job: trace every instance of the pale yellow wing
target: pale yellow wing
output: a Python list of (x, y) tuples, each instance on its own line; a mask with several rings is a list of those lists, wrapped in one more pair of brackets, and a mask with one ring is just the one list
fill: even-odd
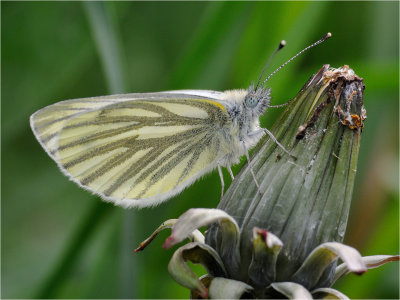
[(31, 117), (31, 126), (37, 138), (45, 149), (58, 164), (62, 171), (81, 186), (103, 197), (104, 199), (125, 207), (154, 205), (173, 196), (181, 191), (202, 175), (212, 170), (225, 153), (221, 146), (222, 131), (231, 127), (230, 118), (223, 105), (216, 101), (202, 97), (168, 94), (150, 94), (145, 97), (133, 99), (124, 94), (122, 99), (114, 96), (63, 101), (40, 110)]

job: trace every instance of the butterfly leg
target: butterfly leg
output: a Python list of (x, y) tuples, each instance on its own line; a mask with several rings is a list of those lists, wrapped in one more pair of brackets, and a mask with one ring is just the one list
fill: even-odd
[(227, 167), (227, 168), (229, 172), (232, 179), (233, 180), (234, 180), (234, 176), (232, 170), (230, 166)]
[(222, 187), (221, 192), (221, 200), (222, 200), (224, 193), (224, 182), (222, 170), (220, 165), (218, 163), (218, 170), (221, 182)]
[(276, 144), (286, 153), (291, 157), (294, 159), (298, 159), (293, 155), (280, 143), (278, 141), (275, 137), (268, 129), (264, 128), (263, 129)]
[(245, 146), (246, 152), (246, 156), (250, 169), (250, 171), (253, 177), (255, 183), (257, 187), (258, 191), (260, 194), (261, 195), (263, 194), (261, 193), (259, 185), (254, 173), (251, 162), (248, 151), (248, 150)]

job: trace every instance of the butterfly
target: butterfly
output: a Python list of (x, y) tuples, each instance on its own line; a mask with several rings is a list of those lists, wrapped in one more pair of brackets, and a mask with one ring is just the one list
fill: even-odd
[[(57, 164), (62, 172), (81, 187), (98, 195), (105, 200), (126, 208), (154, 206), (176, 195), (189, 186), (202, 176), (217, 168), (221, 179), (223, 193), (224, 186), (221, 167), (226, 167), (233, 178), (231, 166), (239, 162), (241, 156), (246, 155), (249, 160), (248, 151), (267, 133), (286, 153), (290, 154), (274, 137), (267, 129), (260, 127), (259, 118), (270, 106), (270, 89), (264, 86), (269, 77), (294, 58), (294, 56), (261, 83), (261, 75), (257, 85), (252, 84), (249, 88), (220, 92), (208, 90), (186, 90), (150, 93), (135, 93), (69, 100), (58, 102), (37, 111), (30, 118), (30, 124), (36, 138), (47, 153)], [(327, 35), (319, 41), (299, 52), (296, 56), (326, 39)]]

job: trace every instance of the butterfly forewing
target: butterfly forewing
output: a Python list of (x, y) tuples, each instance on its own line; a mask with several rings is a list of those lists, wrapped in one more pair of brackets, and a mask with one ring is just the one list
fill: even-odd
[(223, 154), (219, 133), (225, 128), (230, 128), (230, 118), (223, 105), (216, 101), (202, 97), (175, 94), (164, 94), (155, 96), (130, 99), (125, 94), (123, 99), (106, 97), (65, 101), (42, 109), (32, 116), (32, 128), (43, 146), (68, 176), (80, 185), (100, 195), (107, 200), (126, 206), (146, 206), (158, 203), (176, 194), (202, 175), (214, 168)]

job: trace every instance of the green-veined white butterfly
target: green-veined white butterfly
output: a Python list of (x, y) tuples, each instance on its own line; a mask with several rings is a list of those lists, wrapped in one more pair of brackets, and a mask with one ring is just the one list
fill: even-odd
[(269, 131), (259, 127), (259, 116), (263, 114), (270, 105), (270, 88), (264, 87), (266, 81), (282, 67), (298, 55), (328, 38), (331, 34), (327, 34), (322, 39), (306, 48), (284, 64), (260, 84), (260, 79), (256, 86), (252, 85), (246, 90), (233, 90), (222, 92), (206, 90), (187, 90), (151, 93), (124, 94), (62, 101), (44, 108), (33, 114), (30, 119), (31, 127), (37, 139), (48, 154), (55, 160), (62, 172), (81, 187), (101, 196), (105, 200), (124, 207), (142, 207), (156, 205), (179, 193), (203, 175), (218, 167), (223, 186), (221, 166), (227, 167), (232, 177), (231, 165), (238, 163), (241, 156), (248, 155), (248, 149), (252, 148), (266, 132), (286, 152)]

